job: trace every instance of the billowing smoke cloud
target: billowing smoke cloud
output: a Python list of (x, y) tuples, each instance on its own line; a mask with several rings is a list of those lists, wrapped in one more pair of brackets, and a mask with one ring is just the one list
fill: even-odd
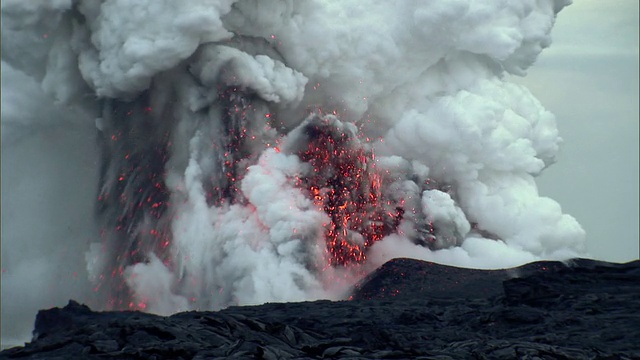
[(133, 308), (165, 314), (186, 309), (218, 309), (227, 305), (340, 297), (348, 285), (389, 258), (406, 256), (468, 267), (492, 268), (512, 266), (538, 259), (563, 259), (584, 254), (584, 231), (555, 201), (538, 195), (534, 177), (553, 162), (561, 141), (553, 117), (524, 87), (504, 81), (506, 73), (523, 75), (549, 41), (556, 13), (569, 3), (565, 0), (475, 1), (459, 0), (383, 2), (299, 0), (79, 1), (11, 1), (2, 3), (3, 60), (36, 79), (57, 102), (81, 109), (88, 123), (95, 123), (100, 153), (95, 211), (98, 229), (86, 254), (88, 276), (107, 308)]

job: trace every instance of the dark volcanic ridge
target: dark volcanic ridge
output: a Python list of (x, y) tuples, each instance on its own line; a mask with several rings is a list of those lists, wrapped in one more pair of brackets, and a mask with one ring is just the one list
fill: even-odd
[(504, 281), (516, 278), (527, 277), (535, 274), (539, 276), (556, 274), (560, 275), (580, 269), (612, 269), (631, 264), (620, 264), (588, 259), (571, 259), (564, 262), (556, 261), (540, 261), (526, 264), (515, 268), (490, 270), (463, 268), (406, 258), (398, 258), (387, 262), (370, 274), (357, 284), (350, 299), (354, 300), (394, 298), (487, 298), (499, 295), (504, 295), (503, 285)]
[(166, 317), (137, 312), (95, 312), (73, 301), (64, 307), (40, 311), (36, 319), (33, 342), (0, 352), (0, 359), (202, 359), (245, 358), (268, 359), (329, 359), (333, 358), (370, 359), (376, 358), (395, 359), (640, 359), (640, 261), (618, 264), (577, 258), (566, 263), (546, 261), (503, 270), (482, 270), (458, 268), (410, 259), (393, 259), (371, 274), (356, 286), (350, 301), (320, 301), (296, 303), (271, 303), (258, 306), (232, 307), (216, 312), (185, 312)]

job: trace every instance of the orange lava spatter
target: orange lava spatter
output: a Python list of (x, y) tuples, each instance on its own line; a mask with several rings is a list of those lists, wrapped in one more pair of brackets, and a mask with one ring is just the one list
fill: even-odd
[(355, 131), (331, 116), (323, 117), (317, 116), (308, 122), (304, 130), (308, 139), (306, 148), (300, 150), (298, 155), (302, 161), (309, 163), (312, 168), (312, 173), (301, 181), (299, 186), (306, 187), (315, 204), (329, 216), (331, 222), (325, 225), (325, 236), (329, 266), (346, 266), (366, 261), (366, 249), (396, 229), (402, 215), (400, 210), (391, 213), (383, 210), (381, 204), (381, 194), (380, 177), (375, 170), (374, 152), (358, 140)]

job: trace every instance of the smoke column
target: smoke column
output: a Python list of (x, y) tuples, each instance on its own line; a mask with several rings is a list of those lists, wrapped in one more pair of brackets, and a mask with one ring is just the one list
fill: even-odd
[[(93, 171), (92, 213), (76, 219), (95, 231), (71, 240), (85, 264), (92, 298), (104, 309), (135, 309), (165, 314), (192, 309), (219, 309), (230, 305), (343, 297), (348, 286), (390, 258), (405, 256), (465, 267), (488, 268), (509, 267), (536, 260), (584, 256), (584, 231), (554, 200), (539, 196), (534, 178), (553, 162), (561, 142), (554, 118), (524, 87), (505, 81), (506, 74), (523, 75), (550, 41), (550, 32), (557, 14), (570, 0), (481, 1), (457, 0), (383, 2), (300, 0), (163, 0), (6, 1), (2, 3), (2, 63), (28, 74), (57, 103), (76, 113), (97, 139), (98, 159)], [(27, 125), (34, 128), (52, 125), (56, 121), (42, 114)], [(3, 265), (3, 280), (19, 279), (19, 269)], [(42, 153), (43, 157), (65, 156), (61, 163), (78, 161), (67, 152)], [(3, 152), (17, 132), (3, 135)], [(65, 146), (73, 147), (75, 139), (67, 134)], [(3, 82), (3, 90), (14, 85)], [(71, 124), (56, 123), (63, 129)]]

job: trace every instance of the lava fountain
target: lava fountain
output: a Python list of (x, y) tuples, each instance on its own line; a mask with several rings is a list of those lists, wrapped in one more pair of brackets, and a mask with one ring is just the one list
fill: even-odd
[(329, 255), (329, 266), (347, 266), (351, 263), (363, 263), (366, 258), (366, 249), (397, 229), (404, 209), (397, 207), (394, 212), (385, 211), (386, 207), (382, 205), (381, 179), (375, 168), (374, 152), (358, 140), (356, 127), (352, 124), (342, 123), (334, 116), (313, 114), (300, 125), (300, 129), (293, 133), (302, 137), (294, 141), (302, 148), (294, 152), (302, 161), (310, 165), (310, 172), (299, 179), (297, 185), (307, 189), (316, 206), (328, 215), (330, 222), (324, 225), (326, 229), (325, 238)]

